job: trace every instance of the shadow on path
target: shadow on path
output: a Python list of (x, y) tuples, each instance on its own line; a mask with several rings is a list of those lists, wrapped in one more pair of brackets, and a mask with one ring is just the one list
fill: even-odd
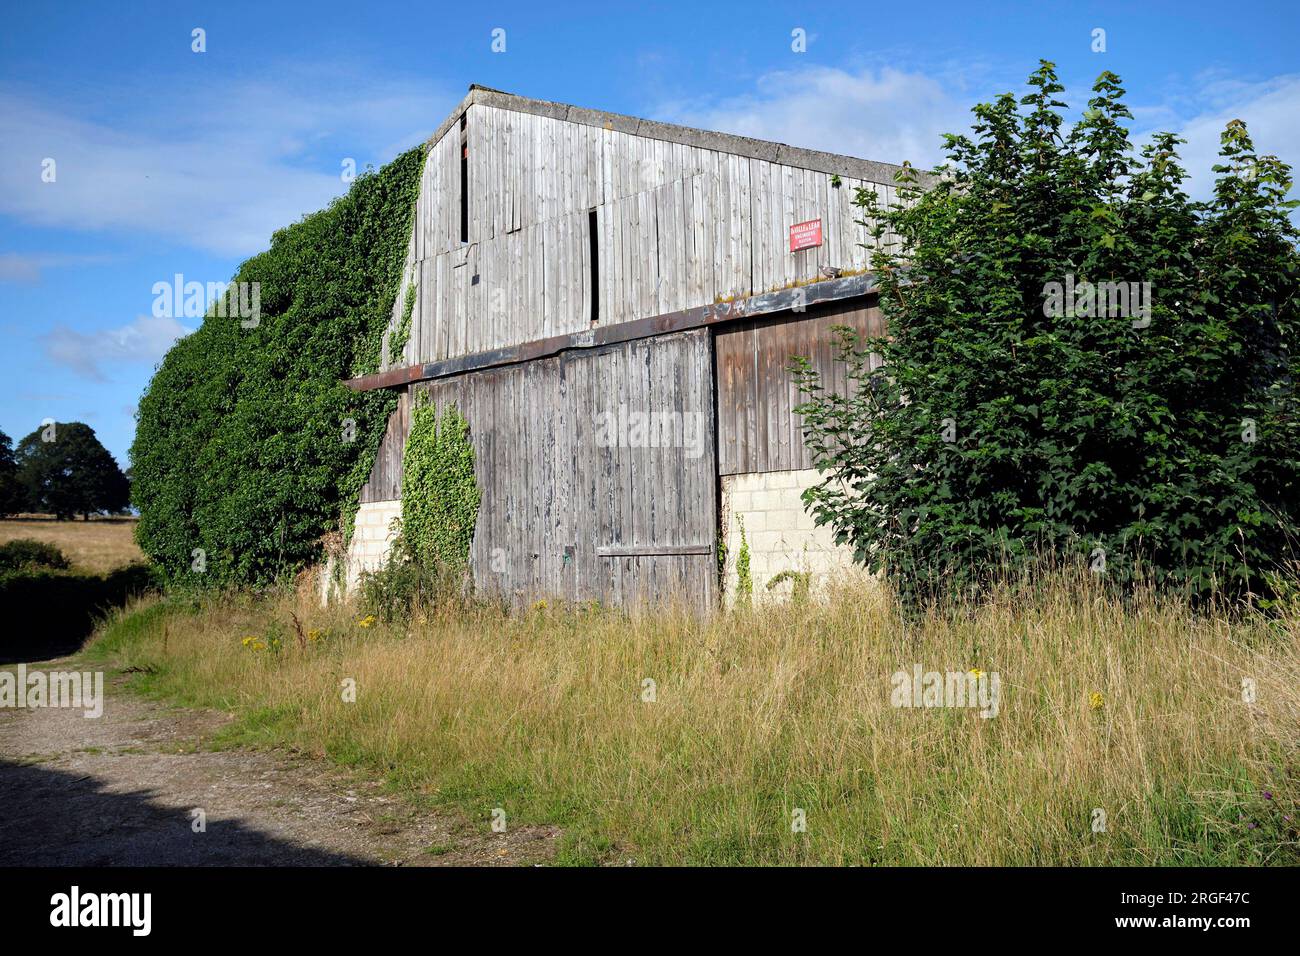
[(34, 662), (67, 655), (81, 648), (102, 615), (125, 604), (130, 597), (145, 593), (156, 585), (148, 566), (134, 564), (100, 575), (41, 569), (0, 574), (0, 621), (4, 622), (3, 636), (0, 640), (0, 663)]
[(155, 799), (155, 792), (147, 789), (116, 793), (95, 777), (0, 759), (0, 865), (75, 866), (241, 866), (339, 866), (372, 865), (367, 859), (286, 842), (236, 820), (207, 818), (206, 832), (194, 833), (189, 811), (160, 805)]

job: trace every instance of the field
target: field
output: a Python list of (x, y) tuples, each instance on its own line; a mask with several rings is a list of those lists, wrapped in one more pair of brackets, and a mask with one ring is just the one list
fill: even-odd
[(100, 518), (89, 521), (57, 521), (47, 516), (32, 515), (0, 520), (0, 544), (19, 538), (31, 538), (54, 544), (80, 569), (95, 573), (104, 573), (135, 561), (143, 561), (143, 556), (134, 540), (135, 518)]
[[(1300, 613), (1273, 619), (1196, 613), (1175, 602), (1144, 596), (1124, 607), (1079, 580), (1061, 578), (1005, 592), (989, 603), (906, 623), (881, 587), (842, 589), (820, 604), (735, 612), (704, 621), (670, 610), (642, 616), (543, 607), (509, 617), (493, 607), (448, 608), (409, 626), (384, 625), (346, 608), (321, 609), (309, 596), (231, 596), (141, 603), (111, 620), (85, 653), (131, 675), (133, 689), (165, 701), (226, 709), (236, 715), (221, 744), (290, 749), (366, 772), (418, 805), (454, 807), (486, 829), (495, 810), (510, 823), (561, 827), (558, 862), (672, 864), (1128, 865), (1293, 864), (1300, 862), (1295, 817), (1300, 801)], [(927, 671), (983, 672), (1001, 679), (997, 714), (985, 718), (976, 707), (891, 707), (896, 672), (911, 676), (916, 665)]]

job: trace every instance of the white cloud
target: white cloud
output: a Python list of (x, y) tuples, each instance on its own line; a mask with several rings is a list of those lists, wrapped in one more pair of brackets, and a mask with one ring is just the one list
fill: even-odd
[(658, 111), (668, 121), (890, 163), (906, 161), (929, 168), (942, 160), (942, 133), (963, 130), (969, 126), (968, 104), (936, 77), (889, 67), (851, 71), (832, 67), (818, 66), (766, 74), (758, 79), (755, 93), (702, 106), (678, 104), (662, 105)]
[(115, 328), (84, 333), (60, 324), (42, 337), (45, 354), (52, 360), (94, 380), (106, 380), (100, 363), (133, 362), (154, 363), (161, 359), (175, 341), (193, 331), (172, 318), (141, 315), (128, 324)]
[[(702, 104), (679, 102), (663, 104), (655, 111), (665, 120), (897, 164), (905, 159), (924, 168), (943, 161), (942, 133), (970, 131), (971, 107), (1001, 91), (982, 64), (965, 71), (948, 68), (929, 73), (886, 67), (855, 70), (819, 66), (769, 73), (757, 79), (752, 94)], [(1276, 155), (1300, 169), (1300, 75), (1284, 75), (1257, 82), (1242, 81), (1220, 72), (1206, 71), (1190, 84), (1143, 102), (1130, 95), (1136, 126), (1134, 142), (1145, 143), (1154, 130), (1173, 130), (1189, 141), (1180, 151), (1192, 179), (1188, 190), (1199, 199), (1210, 195), (1213, 185), (1212, 167), (1217, 161), (1220, 134), (1228, 121), (1238, 117), (1247, 123), (1258, 153)]]
[(1263, 81), (1251, 83), (1208, 76), (1189, 96), (1181, 97), (1180, 110), (1171, 109), (1155, 124), (1137, 141), (1144, 143), (1155, 130), (1172, 130), (1189, 141), (1179, 149), (1182, 163), (1192, 177), (1188, 192), (1197, 198), (1207, 198), (1212, 194), (1214, 178), (1212, 168), (1218, 161), (1220, 134), (1231, 119), (1242, 119), (1247, 125), (1258, 155), (1274, 155), (1295, 167), (1300, 167), (1300, 123), (1295, 122), (1300, 113), (1300, 75), (1283, 75)]
[[(183, 96), (153, 89), (119, 97), (127, 106), (111, 125), (92, 116), (103, 111), (103, 102), (84, 105), (56, 103), (14, 88), (0, 89), (0, 212), (42, 227), (143, 232), (221, 255), (244, 256), (267, 247), (272, 232), (323, 206), (346, 189), (339, 176), (343, 159), (391, 158), (394, 143), (413, 144), (412, 130), (433, 131), (457, 98), (437, 95), (415, 85), (358, 80), (339, 71), (298, 73), (285, 69), (271, 79), (186, 85)], [(55, 161), (55, 182), (42, 182), (42, 164), (47, 157)]]

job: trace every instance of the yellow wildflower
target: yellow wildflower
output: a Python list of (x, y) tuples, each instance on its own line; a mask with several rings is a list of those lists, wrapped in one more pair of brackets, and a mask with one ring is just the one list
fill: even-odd
[(1092, 692), (1089, 697), (1089, 703), (1090, 709), (1095, 711), (1104, 708), (1104, 698), (1102, 694), (1098, 692)]
[(358, 625), (363, 628), (370, 628), (376, 621), (376, 617), (373, 615), (367, 615), (367, 616), (358, 621)]
[(976, 678), (977, 680), (985, 676), (985, 672), (978, 668), (971, 668), (968, 673), (972, 676)]

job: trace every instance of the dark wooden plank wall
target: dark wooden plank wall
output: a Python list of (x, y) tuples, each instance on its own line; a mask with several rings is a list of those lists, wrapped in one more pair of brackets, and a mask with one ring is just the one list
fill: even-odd
[[(679, 599), (703, 611), (716, 602), (716, 464), (713, 433), (714, 413), (709, 330), (695, 330), (462, 375), (411, 387), (441, 407), (455, 401), (470, 424), (482, 499), (471, 559), (476, 585), (483, 591), (501, 594), (517, 604), (555, 595), (573, 601), (597, 600), (623, 607)], [(622, 405), (630, 412), (699, 414), (698, 458), (690, 447), (631, 447), (600, 444), (598, 430), (602, 411), (618, 415)], [(409, 406), (405, 398), (395, 415), (363, 500), (400, 498), (401, 454), (409, 427)]]
[(788, 369), (792, 355), (808, 356), (828, 387), (841, 392), (847, 387), (844, 364), (834, 360), (837, 353), (833, 326), (846, 325), (861, 333), (880, 334), (884, 324), (872, 297), (867, 306), (834, 305), (810, 308), (805, 318), (787, 316), (739, 323), (716, 333), (719, 474), (725, 475), (813, 468), (812, 458), (803, 440), (801, 417), (793, 410), (803, 400)]

